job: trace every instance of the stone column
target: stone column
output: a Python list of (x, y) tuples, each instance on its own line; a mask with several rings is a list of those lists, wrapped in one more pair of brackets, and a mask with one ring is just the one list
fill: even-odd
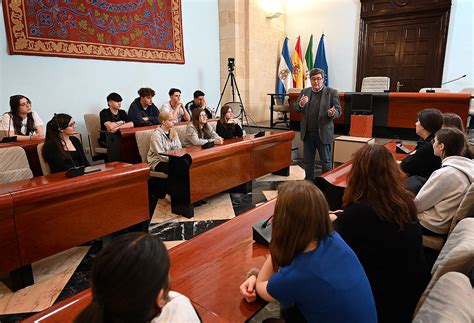
[[(220, 62), (221, 92), (228, 75), (227, 61), (229, 57), (234, 57), (236, 62), (235, 75), (243, 103), (248, 114), (257, 122), (270, 119), (269, 112), (269, 98), (266, 93), (275, 93), (277, 68), (281, 51), (282, 42), (285, 35), (285, 15), (271, 19), (266, 17), (267, 13), (262, 6), (262, 0), (219, 0)], [(221, 104), (232, 100), (230, 83), (228, 84)], [(235, 90), (235, 100), (238, 101), (237, 94)]]

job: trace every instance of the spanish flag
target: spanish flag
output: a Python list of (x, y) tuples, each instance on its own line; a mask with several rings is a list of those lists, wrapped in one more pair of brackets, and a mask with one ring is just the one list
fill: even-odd
[(303, 79), (304, 81), (304, 73), (302, 59), (302, 53), (300, 43), (300, 36), (298, 36), (298, 38), (292, 58), (293, 72), (293, 87), (296, 88), (303, 88), (304, 84)]

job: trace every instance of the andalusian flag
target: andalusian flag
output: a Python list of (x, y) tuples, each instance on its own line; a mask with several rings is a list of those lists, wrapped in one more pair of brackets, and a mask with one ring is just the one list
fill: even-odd
[(304, 84), (303, 79), (304, 74), (302, 56), (301, 48), (300, 43), (300, 36), (299, 36), (296, 44), (294, 53), (292, 57), (293, 73), (293, 86), (296, 88), (303, 88)]
[(328, 68), (325, 52), (324, 38), (324, 34), (322, 34), (318, 47), (314, 64), (314, 68), (319, 68), (325, 71), (325, 76), (324, 85), (327, 86), (329, 85)]
[(309, 74), (311, 69), (313, 68), (313, 35), (311, 35), (305, 55), (304, 66), (304, 87), (310, 87), (311, 85)]
[[(278, 78), (277, 87), (276, 93), (281, 94), (286, 94), (289, 89), (293, 87), (292, 68), (288, 46), (288, 38), (285, 38), (282, 48), (282, 51), (279, 64), (277, 78)], [(281, 99), (283, 100), (283, 96)]]

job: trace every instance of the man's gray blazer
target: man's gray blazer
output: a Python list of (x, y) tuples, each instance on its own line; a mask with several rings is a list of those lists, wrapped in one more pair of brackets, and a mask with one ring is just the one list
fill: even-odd
[[(333, 119), (338, 118), (341, 114), (341, 109), (338, 91), (328, 87), (324, 87), (322, 90), (321, 103), (318, 115), (318, 130), (321, 141), (324, 144), (332, 144), (334, 137), (334, 126)], [(310, 99), (313, 88), (309, 87), (302, 90), (297, 100), (294, 104), (295, 109), (302, 112), (301, 127), (301, 140), (304, 141), (306, 133), (308, 116), (307, 111), (310, 100), (301, 108), (299, 104), (302, 96), (305, 95)], [(328, 116), (327, 112), (333, 105), (336, 109), (336, 113), (332, 117)]]

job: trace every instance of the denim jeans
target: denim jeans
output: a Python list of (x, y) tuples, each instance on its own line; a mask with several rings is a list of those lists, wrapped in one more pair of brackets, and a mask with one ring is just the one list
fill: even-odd
[(320, 139), (318, 132), (307, 132), (305, 136), (304, 143), (304, 149), (303, 156), (304, 154), (305, 177), (306, 180), (314, 180), (314, 173), (315, 161), (316, 149), (319, 153), (322, 166), (322, 172), (324, 173), (332, 169), (331, 144), (323, 144)]

